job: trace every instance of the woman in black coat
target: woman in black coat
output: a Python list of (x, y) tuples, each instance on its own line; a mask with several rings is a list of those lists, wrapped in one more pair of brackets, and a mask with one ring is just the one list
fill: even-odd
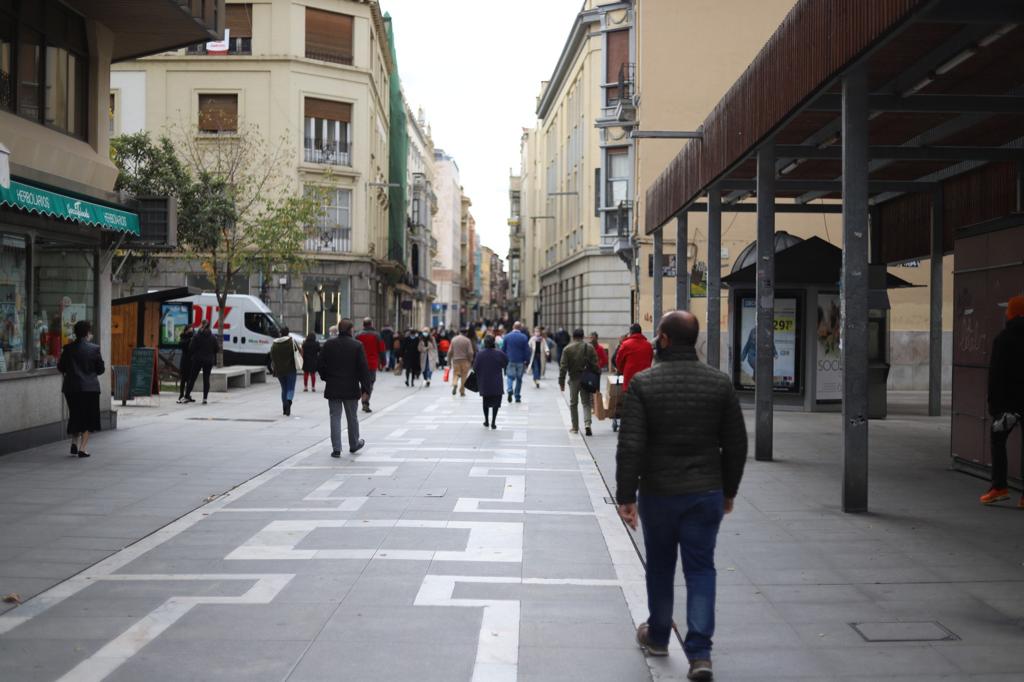
[(473, 368), (477, 378), (478, 389), (483, 401), (484, 425), (496, 430), (496, 417), (504, 395), (503, 372), (508, 364), (508, 357), (503, 351), (496, 349), (496, 339), (492, 336), (487, 334), (484, 338), (484, 347), (475, 358)]
[(177, 401), (179, 404), (187, 402), (185, 398), (189, 382), (192, 376), (191, 343), (195, 331), (190, 327), (186, 327), (180, 338), (180, 345), (181, 355), (179, 373), (179, 397)]
[(311, 332), (307, 336), (302, 345), (303, 368), (302, 366), (303, 376), (304, 393), (308, 390), (308, 385), (311, 381), (312, 387), (312, 391), (316, 393), (316, 375), (318, 359), (321, 349), (321, 345), (317, 339), (316, 334)]
[(422, 365), (421, 362), (421, 352), (425, 349), (419, 334), (411, 330), (407, 334), (403, 342), (402, 358), (405, 371), (405, 381), (407, 386), (415, 387), (416, 380), (420, 377)]
[(190, 344), (192, 367), (192, 375), (185, 396), (185, 402), (196, 402), (191, 396), (194, 386), (200, 372), (203, 376), (203, 404), (207, 403), (210, 384), (210, 376), (215, 363), (218, 346), (216, 338), (212, 334), (209, 320), (203, 320), (199, 330), (193, 338)]
[(72, 438), (70, 453), (82, 458), (91, 456), (86, 450), (90, 433), (101, 430), (99, 402), (100, 386), (98, 376), (104, 373), (105, 367), (98, 345), (91, 343), (91, 322), (80, 319), (74, 326), (75, 341), (64, 346), (58, 364), (58, 370), (64, 375), (62, 388), (69, 410), (67, 432)]

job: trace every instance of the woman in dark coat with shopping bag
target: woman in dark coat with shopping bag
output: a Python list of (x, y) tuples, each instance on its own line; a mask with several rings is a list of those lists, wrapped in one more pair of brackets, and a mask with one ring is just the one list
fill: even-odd
[(496, 349), (496, 339), (492, 336), (487, 334), (484, 338), (484, 347), (475, 358), (473, 368), (477, 378), (478, 390), (483, 400), (484, 420), (484, 426), (496, 429), (496, 417), (504, 395), (503, 372), (508, 364), (508, 357), (503, 351)]

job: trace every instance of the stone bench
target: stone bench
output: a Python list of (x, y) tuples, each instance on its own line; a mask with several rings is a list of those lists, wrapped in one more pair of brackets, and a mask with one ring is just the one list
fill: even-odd
[(228, 367), (214, 368), (211, 373), (211, 392), (225, 392), (232, 388), (246, 388), (253, 384), (267, 382), (268, 370), (263, 366), (230, 366)]
[(250, 384), (250, 375), (245, 367), (230, 366), (213, 368), (210, 380), (210, 388), (211, 392), (225, 392), (232, 388), (247, 388)]

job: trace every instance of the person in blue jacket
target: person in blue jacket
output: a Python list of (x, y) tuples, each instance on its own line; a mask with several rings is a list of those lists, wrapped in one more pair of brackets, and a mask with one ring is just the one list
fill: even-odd
[(504, 351), (508, 358), (508, 366), (506, 371), (507, 393), (508, 402), (512, 402), (513, 397), (517, 403), (521, 402), (521, 391), (524, 373), (531, 357), (531, 353), (529, 337), (522, 330), (522, 323), (518, 321), (513, 324), (513, 331), (504, 337)]

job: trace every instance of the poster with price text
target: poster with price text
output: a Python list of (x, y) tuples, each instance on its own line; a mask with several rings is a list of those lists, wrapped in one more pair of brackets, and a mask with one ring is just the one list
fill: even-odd
[[(774, 389), (779, 390), (793, 390), (796, 386), (797, 302), (795, 298), (776, 298), (774, 302)], [(753, 296), (741, 299), (739, 383), (741, 387), (751, 389), (755, 388), (756, 354), (756, 302)]]

